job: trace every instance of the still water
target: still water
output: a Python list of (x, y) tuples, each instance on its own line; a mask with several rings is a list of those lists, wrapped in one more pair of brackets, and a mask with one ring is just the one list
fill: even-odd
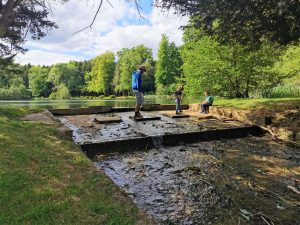
[[(49, 109), (70, 108), (86, 107), (93, 106), (102, 106), (125, 107), (133, 107), (135, 104), (135, 98), (130, 98), (126, 99), (122, 98), (122, 99), (103, 100), (99, 99), (93, 100), (79, 100), (75, 99), (69, 100), (22, 100), (4, 101), (0, 101), (0, 107), (21, 107), (31, 109), (36, 109), (45, 108)], [(168, 97), (161, 97), (145, 96), (145, 104), (175, 104), (175, 102)], [(187, 103), (187, 100), (183, 102), (183, 103)]]

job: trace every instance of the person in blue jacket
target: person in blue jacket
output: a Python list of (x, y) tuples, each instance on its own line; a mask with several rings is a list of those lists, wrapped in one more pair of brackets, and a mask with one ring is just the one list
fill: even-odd
[(136, 104), (134, 117), (135, 119), (139, 118), (143, 118), (142, 113), (141, 115), (140, 110), (144, 101), (144, 99), (142, 91), (142, 75), (145, 71), (146, 73), (146, 67), (142, 65), (143, 66), (140, 66), (138, 70), (133, 72), (132, 77), (132, 90), (135, 94), (136, 98)]

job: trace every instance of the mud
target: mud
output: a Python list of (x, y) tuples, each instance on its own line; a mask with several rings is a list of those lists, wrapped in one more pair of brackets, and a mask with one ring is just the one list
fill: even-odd
[(101, 169), (118, 185), (123, 188), (139, 207), (151, 215), (158, 224), (216, 224), (220, 225), (243, 224), (263, 225), (270, 224), (295, 225), (300, 224), (300, 195), (294, 192), (290, 187), (300, 190), (300, 161), (299, 146), (288, 146), (266, 136), (261, 138), (253, 137), (231, 140), (223, 140), (190, 144), (184, 144), (174, 147), (165, 147), (157, 145), (159, 147), (146, 151), (137, 151), (120, 154), (98, 155), (96, 166)]

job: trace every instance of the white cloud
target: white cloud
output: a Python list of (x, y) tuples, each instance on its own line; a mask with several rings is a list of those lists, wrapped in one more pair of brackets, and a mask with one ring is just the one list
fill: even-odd
[(32, 50), (23, 55), (19, 55), (16, 57), (16, 61), (22, 64), (25, 64), (30, 63), (36, 65), (51, 65), (60, 62), (67, 62), (71, 60), (80, 61), (85, 59), (82, 57), (71, 56), (71, 55), (59, 53), (55, 53), (42, 50)]
[[(30, 59), (32, 64), (36, 64), (40, 63), (44, 64), (57, 63), (61, 58), (65, 61), (76, 59), (89, 59), (107, 51), (118, 51), (125, 47), (129, 48), (137, 45), (142, 44), (153, 49), (154, 57), (156, 56), (158, 45), (161, 38), (161, 34), (164, 33), (179, 46), (182, 42), (182, 31), (178, 28), (187, 23), (187, 17), (181, 18), (173, 13), (165, 14), (161, 13), (158, 9), (153, 8), (150, 14), (145, 16), (146, 20), (140, 21), (139, 15), (135, 7), (124, 0), (111, 0), (114, 9), (105, 1), (95, 22), (92, 29), (88, 29), (75, 35), (73, 33), (87, 26), (92, 20), (97, 7), (92, 5), (90, 1), (86, 2), (80, 1), (71, 1), (63, 5), (57, 5), (53, 10), (54, 14), (53, 19), (59, 25), (59, 29), (51, 31), (48, 36), (40, 41), (28, 40), (25, 47), (35, 50), (30, 50), (24, 55), (19, 56), (20, 63), (26, 62)], [(43, 61), (43, 58), (35, 58), (37, 53), (42, 54), (48, 60)], [(56, 56), (56, 58), (50, 58)]]

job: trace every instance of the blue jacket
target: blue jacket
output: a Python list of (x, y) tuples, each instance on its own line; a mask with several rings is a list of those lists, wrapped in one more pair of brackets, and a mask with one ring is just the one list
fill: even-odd
[(137, 91), (141, 92), (142, 90), (142, 75), (139, 70), (138, 71), (134, 71), (132, 74), (132, 89), (133, 91)]

